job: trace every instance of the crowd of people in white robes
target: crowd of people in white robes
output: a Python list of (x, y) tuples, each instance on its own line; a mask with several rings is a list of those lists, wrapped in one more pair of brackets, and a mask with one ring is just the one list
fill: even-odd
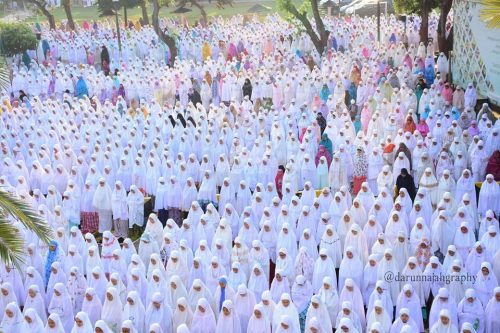
[[(0, 331), (7, 333), (271, 333), (420, 333), (494, 333), (500, 331), (500, 237), (499, 233), (500, 189), (489, 162), (500, 148), (500, 125), (486, 104), (476, 113), (477, 94), (472, 84), (463, 90), (448, 83), (446, 55), (433, 56), (437, 45), (418, 43), (419, 17), (413, 17), (407, 28), (393, 16), (382, 18), (382, 42), (375, 41), (375, 18), (346, 17), (324, 19), (331, 34), (324, 54), (319, 56), (308, 36), (274, 14), (263, 19), (216, 19), (206, 27), (188, 27), (162, 21), (179, 36), (176, 64), (169, 66), (173, 53), (162, 45), (150, 27), (133, 28), (123, 32), (123, 51), (120, 55), (112, 27), (96, 23), (72, 33), (42, 27), (41, 48), (30, 53), (31, 63), (15, 63), (12, 89), (1, 97), (0, 138), (0, 188), (30, 205), (54, 230), (53, 240), (46, 245), (16, 220), (11, 221), (25, 241), (26, 257), (20, 268), (2, 263), (0, 269)], [(438, 20), (432, 15), (430, 33), (435, 34)], [(153, 214), (145, 214), (144, 201), (152, 203)], [(137, 242), (128, 236), (140, 232)]]

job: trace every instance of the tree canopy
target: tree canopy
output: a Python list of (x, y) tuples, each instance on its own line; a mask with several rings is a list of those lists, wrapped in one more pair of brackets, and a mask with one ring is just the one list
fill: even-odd
[(28, 25), (21, 23), (11, 23), (0, 26), (0, 37), (1, 43), (0, 47), (1, 53), (7, 56), (12, 56), (23, 53), (28, 50), (32, 49), (36, 49), (38, 44), (37, 38), (32, 30)]

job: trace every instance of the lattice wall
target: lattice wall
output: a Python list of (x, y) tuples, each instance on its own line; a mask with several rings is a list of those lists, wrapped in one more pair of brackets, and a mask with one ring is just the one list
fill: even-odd
[(472, 16), (472, 12), (480, 3), (464, 0), (455, 0), (453, 5), (454, 15), (454, 39), (452, 65), (453, 81), (457, 84), (465, 86), (470, 82), (474, 82), (477, 90), (480, 95), (486, 96), (489, 91), (493, 91), (493, 85), (487, 80), (486, 73), (486, 68), (477, 45), (476, 46), (475, 38), (471, 29)]

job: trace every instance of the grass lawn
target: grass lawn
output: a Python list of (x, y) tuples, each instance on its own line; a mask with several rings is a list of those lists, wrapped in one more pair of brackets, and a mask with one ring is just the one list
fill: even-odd
[[(209, 17), (219, 16), (228, 17), (239, 14), (248, 14), (250, 8), (257, 4), (266, 8), (257, 14), (262, 15), (266, 15), (270, 13), (277, 12), (281, 14), (277, 7), (276, 1), (266, 0), (262, 1), (237, 1), (232, 7), (228, 6), (222, 9), (217, 8), (214, 4), (205, 4), (205, 10)], [(188, 7), (192, 11), (180, 14), (171, 12), (175, 10), (175, 7), (163, 7), (160, 12), (160, 17), (169, 17), (178, 19), (182, 16), (186, 18), (191, 24), (200, 18), (199, 9)], [(87, 7), (88, 8), (78, 7), (73, 7), (72, 13), (76, 22), (81, 22), (85, 20), (91, 21), (95, 19), (99, 19), (99, 14), (97, 10), (97, 6)], [(51, 9), (57, 23), (67, 18), (62, 7)], [(128, 8), (128, 18), (135, 21), (142, 16), (140, 8)], [(25, 20), (28, 22), (45, 21), (45, 17), (41, 14), (35, 12)], [(0, 13), (0, 18), (10, 13)], [(294, 0), (299, 4), (303, 1), (300, 0)], [(150, 7), (148, 13), (150, 16), (152, 11)], [(121, 10), (121, 20), (123, 17), (123, 10)]]

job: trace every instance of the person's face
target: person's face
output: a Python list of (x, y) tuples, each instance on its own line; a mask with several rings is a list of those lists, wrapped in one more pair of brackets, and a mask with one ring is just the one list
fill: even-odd
[(109, 301), (113, 301), (113, 295), (112, 294), (108, 292), (106, 295), (107, 300)]
[(95, 333), (104, 333), (101, 328), (97, 327), (95, 329)]
[(500, 302), (500, 292), (495, 294), (495, 298), (497, 302)]
[(161, 304), (159, 303), (161, 302), (152, 302), (153, 305), (156, 309), (160, 309)]
[(412, 292), (409, 290), (405, 291), (405, 293), (406, 297), (410, 298), (412, 296)]
[(440, 319), (442, 324), (444, 325), (448, 325), (449, 323), (449, 318), (445, 316), (441, 316)]
[(122, 329), (122, 333), (130, 333), (130, 329), (128, 328), (123, 327)]
[[(28, 317), (30, 316), (26, 316), (24, 317), (27, 323), (30, 324), (32, 323), (32, 318)], [(55, 322), (53, 327), (50, 328), (56, 327), (55, 326)]]
[(83, 327), (83, 321), (81, 319), (77, 318), (75, 318), (75, 323), (77, 326), (78, 327)]
[(228, 308), (224, 307), (223, 308), (223, 312), (224, 316), (230, 316), (231, 312)]
[[(48, 327), (51, 328), (55, 328), (56, 326), (56, 322), (50, 318), (49, 318), (47, 322)], [(31, 323), (31, 317), (29, 321), (27, 320), (28, 323)]]
[(381, 307), (374, 307), (375, 313), (379, 315), (382, 314), (383, 311)]
[(283, 299), (281, 302), (284, 307), (288, 307), (290, 303), (290, 300), (287, 299)]

